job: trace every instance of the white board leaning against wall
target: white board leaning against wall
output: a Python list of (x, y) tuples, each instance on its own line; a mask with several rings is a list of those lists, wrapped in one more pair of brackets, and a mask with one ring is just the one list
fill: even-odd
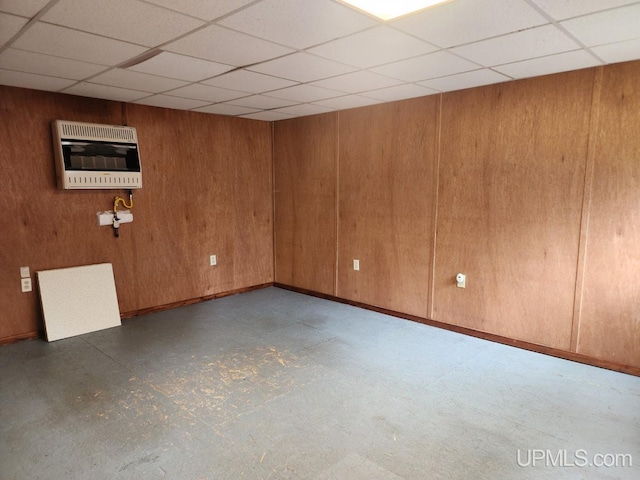
[(38, 281), (47, 341), (53, 341), (122, 325), (121, 321), (116, 292), (112, 263), (99, 264), (43, 271), (37, 272)]

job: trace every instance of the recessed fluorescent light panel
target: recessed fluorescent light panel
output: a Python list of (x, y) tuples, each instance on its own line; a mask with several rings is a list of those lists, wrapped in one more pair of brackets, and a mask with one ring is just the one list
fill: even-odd
[(370, 14), (384, 20), (389, 20), (412, 13), (440, 4), (448, 2), (452, 0), (338, 0), (341, 2), (362, 11)]

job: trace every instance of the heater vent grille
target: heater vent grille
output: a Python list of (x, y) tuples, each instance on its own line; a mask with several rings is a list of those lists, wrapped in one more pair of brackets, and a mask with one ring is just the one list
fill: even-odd
[(135, 129), (131, 127), (93, 124), (74, 122), (59, 121), (59, 125), (61, 137), (66, 138), (94, 140), (128, 142), (133, 143), (137, 142), (137, 138)]

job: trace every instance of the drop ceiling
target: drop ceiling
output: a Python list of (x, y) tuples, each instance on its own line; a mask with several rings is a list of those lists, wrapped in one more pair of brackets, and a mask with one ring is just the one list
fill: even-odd
[(624, 61), (640, 59), (640, 0), (457, 0), (385, 23), (333, 0), (0, 0), (0, 84), (155, 106), (272, 121), (356, 107)]

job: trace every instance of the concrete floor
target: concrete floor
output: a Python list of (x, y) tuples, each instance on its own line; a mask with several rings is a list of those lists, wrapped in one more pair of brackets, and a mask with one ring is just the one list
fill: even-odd
[[(57, 342), (27, 341), (0, 348), (0, 478), (4, 480), (71, 479), (334, 479), (357, 480), (432, 479), (640, 479), (640, 379), (476, 339), (345, 305), (271, 288), (124, 321), (120, 327)], [(616, 467), (582, 466), (587, 463), (628, 465)]]

